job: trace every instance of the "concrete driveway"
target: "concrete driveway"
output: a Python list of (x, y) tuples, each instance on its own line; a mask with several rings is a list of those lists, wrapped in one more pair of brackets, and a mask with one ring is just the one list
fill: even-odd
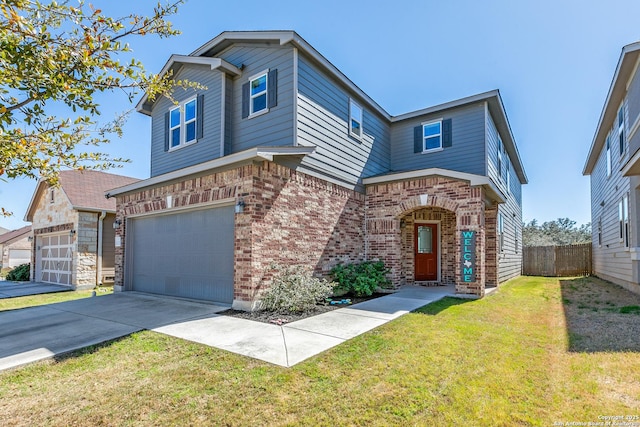
[(124, 336), (145, 329), (154, 329), (180, 322), (210, 317), (229, 308), (210, 304), (126, 292), (47, 305), (0, 312), (0, 370), (11, 368)]
[(0, 299), (49, 293), (71, 291), (72, 289), (67, 286), (56, 285), (36, 282), (24, 282), (0, 281)]

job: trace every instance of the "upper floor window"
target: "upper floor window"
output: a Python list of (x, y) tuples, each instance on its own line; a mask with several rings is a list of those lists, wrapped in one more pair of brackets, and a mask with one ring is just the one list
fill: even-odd
[(193, 98), (180, 104), (180, 105), (170, 110), (169, 115), (169, 149), (176, 148), (196, 141), (197, 137), (197, 98)]
[(618, 111), (617, 118), (618, 125), (619, 147), (621, 157), (625, 150), (625, 140), (624, 129), (625, 125), (624, 114), (624, 105), (621, 105)]
[(269, 109), (277, 105), (277, 69), (263, 71), (248, 78), (248, 81), (242, 85), (242, 118), (260, 115), (269, 111)]
[(250, 114), (255, 114), (263, 111), (267, 109), (267, 73), (265, 72), (257, 77), (250, 80)]
[(499, 136), (498, 138), (497, 151), (497, 175), (502, 178), (502, 164), (503, 162), (502, 157), (503, 145), (502, 141)]
[(423, 151), (437, 150), (442, 148), (442, 121), (436, 121), (438, 122), (433, 122), (422, 125), (423, 133)]
[(607, 177), (611, 175), (612, 166), (611, 161), (610, 139), (610, 134), (606, 140), (606, 169)]
[(506, 170), (505, 174), (506, 180), (506, 186), (507, 194), (511, 193), (510, 192), (510, 163), (507, 158), (506, 165)]
[(349, 115), (350, 119), (349, 120), (349, 133), (353, 136), (360, 138), (362, 137), (362, 125), (363, 111), (361, 107), (357, 103), (350, 99)]

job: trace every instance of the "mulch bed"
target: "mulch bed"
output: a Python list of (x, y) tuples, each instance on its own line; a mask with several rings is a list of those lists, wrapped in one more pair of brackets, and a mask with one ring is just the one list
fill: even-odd
[(261, 311), (248, 312), (230, 309), (218, 314), (272, 324), (281, 325), (293, 322), (345, 307), (362, 302), (388, 295), (388, 293), (377, 293), (367, 297), (354, 297), (348, 296), (332, 298), (334, 300), (339, 301), (345, 299), (351, 300), (351, 304), (333, 304), (317, 305), (314, 310), (296, 314)]

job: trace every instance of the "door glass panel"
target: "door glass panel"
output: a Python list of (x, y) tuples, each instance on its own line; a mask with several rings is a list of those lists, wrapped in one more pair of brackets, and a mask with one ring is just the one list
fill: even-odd
[(427, 226), (418, 226), (418, 253), (425, 254), (431, 254), (433, 249), (432, 246), (432, 231), (431, 227)]

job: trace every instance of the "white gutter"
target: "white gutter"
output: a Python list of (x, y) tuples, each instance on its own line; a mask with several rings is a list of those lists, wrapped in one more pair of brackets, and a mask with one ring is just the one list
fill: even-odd
[(96, 287), (101, 283), (102, 273), (103, 239), (103, 221), (106, 216), (107, 212), (103, 210), (100, 215), (98, 219), (97, 257), (96, 280)]

